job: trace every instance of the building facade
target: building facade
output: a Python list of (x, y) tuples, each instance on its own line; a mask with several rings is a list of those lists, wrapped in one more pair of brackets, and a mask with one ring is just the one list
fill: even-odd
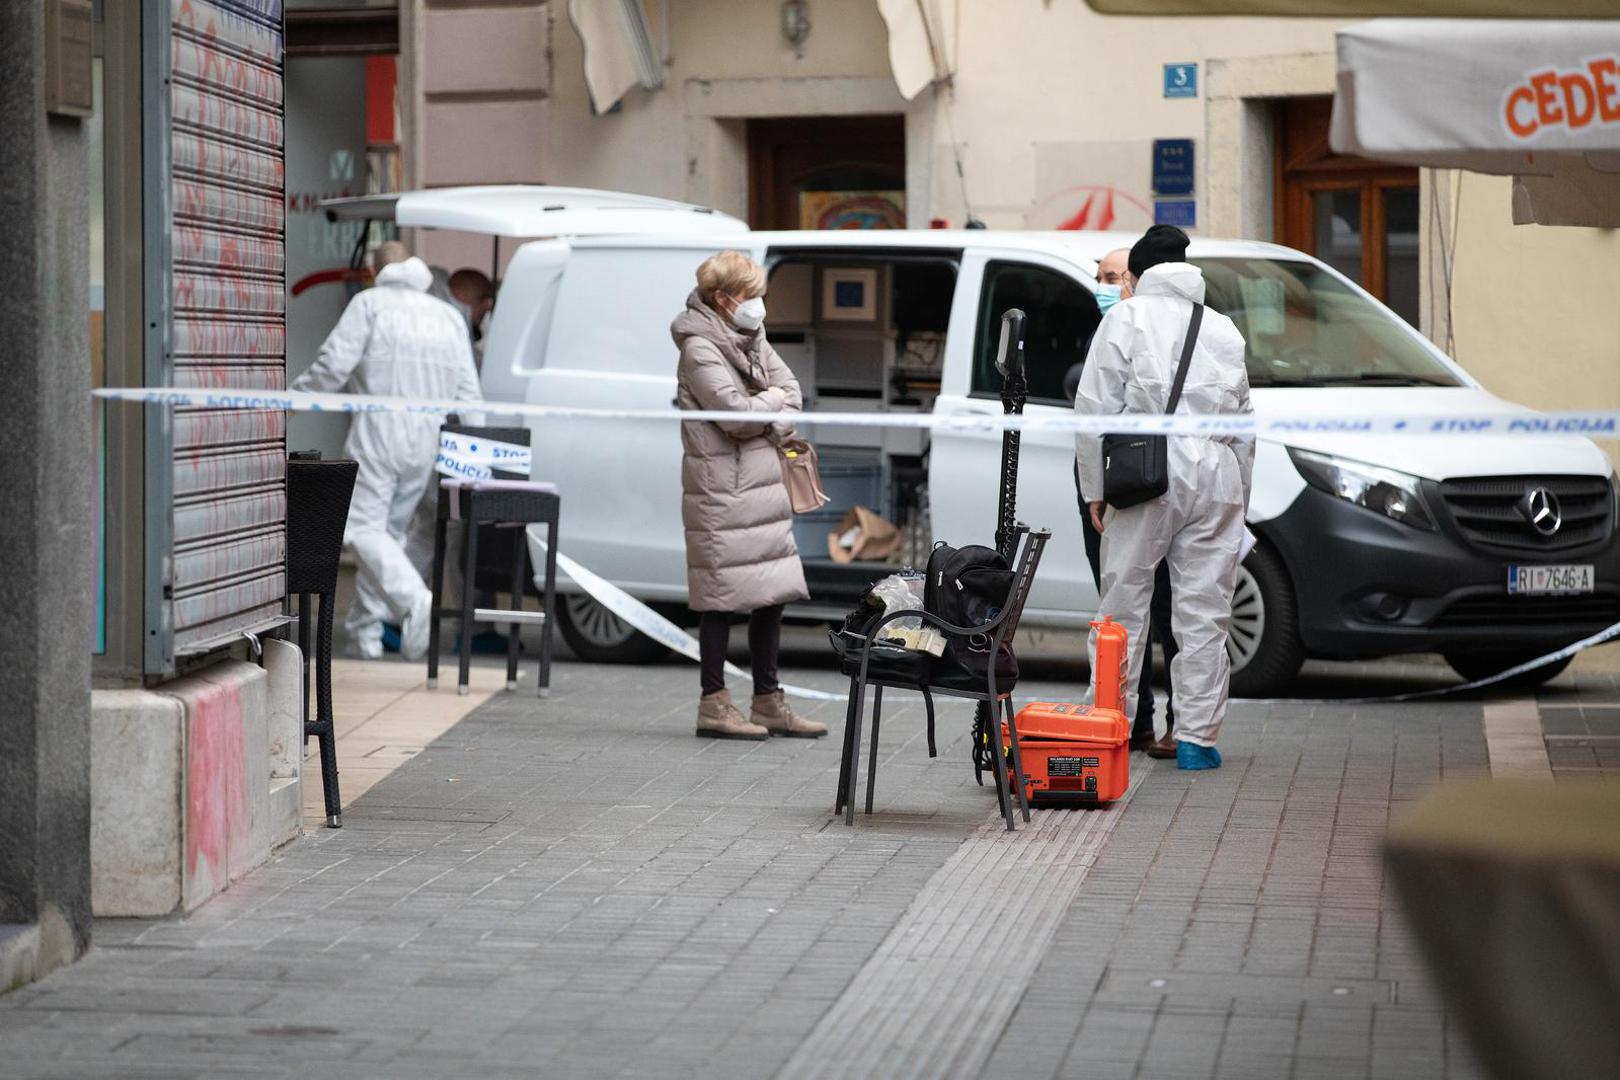
[[(1495, 392), (1532, 406), (1620, 406), (1620, 379), (1610, 344), (1620, 330), (1620, 239), (1610, 230), (1513, 226), (1507, 178), (1390, 166), (1333, 155), (1326, 134), (1335, 68), (1333, 20), (1102, 17), (1081, 2), (825, 0), (795, 2), (562, 0), (520, 7), (451, 0), (402, 0), (402, 99), (410, 116), (402, 142), (408, 183), (527, 182), (632, 190), (703, 203), (746, 218), (757, 227), (796, 227), (830, 220), (824, 208), (863, 210), (838, 194), (880, 199), (887, 220), (899, 209), (908, 227), (976, 220), (996, 229), (1145, 228), (1159, 217), (1204, 235), (1272, 240), (1312, 252), (1339, 267), (1405, 315)], [(1190, 149), (1190, 191), (1162, 156)], [(657, 58), (659, 71), (635, 78), (638, 49)], [(447, 265), (475, 257), (471, 248), (438, 258)], [(425, 234), (429, 248), (466, 242)]]

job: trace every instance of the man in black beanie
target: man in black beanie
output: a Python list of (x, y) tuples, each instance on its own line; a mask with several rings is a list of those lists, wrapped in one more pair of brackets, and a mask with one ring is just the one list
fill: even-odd
[(1190, 239), (1185, 232), (1176, 226), (1155, 223), (1132, 247), (1128, 259), (1128, 269), (1133, 278), (1139, 279), (1149, 269), (1158, 264), (1169, 262), (1184, 262)]

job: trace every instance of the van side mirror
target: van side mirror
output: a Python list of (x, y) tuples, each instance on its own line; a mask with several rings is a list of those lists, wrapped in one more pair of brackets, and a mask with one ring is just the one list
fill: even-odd
[(1021, 378), (1024, 371), (1024, 344), (1026, 316), (1022, 309), (1010, 308), (1002, 315), (1000, 336), (995, 363), (996, 370), (1006, 380)]

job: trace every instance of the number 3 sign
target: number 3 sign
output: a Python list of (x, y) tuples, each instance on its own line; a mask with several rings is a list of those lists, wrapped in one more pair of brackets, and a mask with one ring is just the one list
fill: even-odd
[(1163, 89), (1165, 98), (1197, 98), (1198, 65), (1194, 62), (1181, 64), (1165, 64), (1163, 70)]

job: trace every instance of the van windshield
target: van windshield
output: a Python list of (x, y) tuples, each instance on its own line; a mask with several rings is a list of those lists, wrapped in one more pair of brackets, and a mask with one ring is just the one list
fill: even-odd
[(1370, 302), (1323, 269), (1308, 262), (1259, 258), (1208, 258), (1191, 260), (1204, 271), (1207, 304), (1232, 318), (1247, 342), (1247, 368), (1251, 385), (1262, 388), (1343, 385), (1396, 386), (1458, 386), (1463, 384), (1423, 344), (1413, 339), (1399, 317)]

